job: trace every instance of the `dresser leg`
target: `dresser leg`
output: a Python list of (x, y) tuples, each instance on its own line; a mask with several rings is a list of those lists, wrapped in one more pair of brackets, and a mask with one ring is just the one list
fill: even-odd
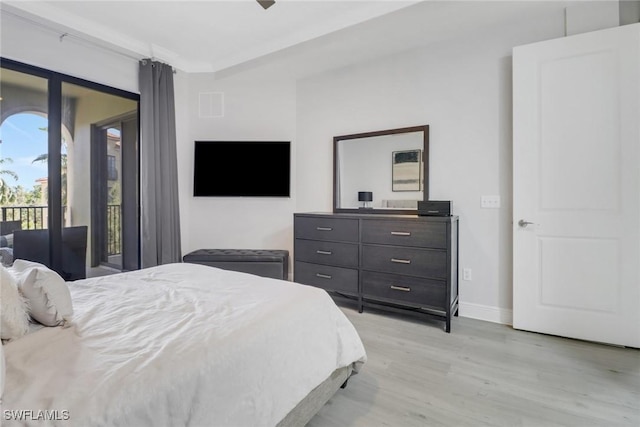
[(450, 333), (451, 327), (451, 317), (449, 316), (447, 316), (445, 324), (445, 331), (446, 333)]

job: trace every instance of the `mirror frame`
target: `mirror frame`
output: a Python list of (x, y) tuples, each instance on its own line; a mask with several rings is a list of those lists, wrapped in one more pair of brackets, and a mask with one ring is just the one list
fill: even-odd
[(417, 209), (391, 209), (369, 208), (365, 209), (353, 208), (342, 208), (338, 207), (338, 203), (339, 185), (337, 173), (338, 169), (338, 143), (341, 141), (388, 135), (417, 132), (423, 131), (423, 145), (422, 150), (423, 160), (422, 164), (423, 168), (421, 172), (424, 180), (423, 187), (423, 200), (429, 200), (429, 125), (416, 126), (392, 129), (370, 132), (346, 135), (336, 136), (333, 139), (333, 213), (340, 213), (378, 214), (411, 215), (417, 215)]

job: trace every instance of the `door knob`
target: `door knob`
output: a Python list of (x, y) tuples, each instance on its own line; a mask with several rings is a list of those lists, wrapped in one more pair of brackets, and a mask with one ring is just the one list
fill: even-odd
[(522, 219), (518, 221), (518, 225), (523, 228), (528, 226), (529, 225), (537, 225), (533, 222), (526, 221)]

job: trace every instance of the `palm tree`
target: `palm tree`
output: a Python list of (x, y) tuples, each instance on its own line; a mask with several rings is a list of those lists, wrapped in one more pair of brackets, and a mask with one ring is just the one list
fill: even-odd
[[(64, 205), (66, 205), (67, 195), (67, 153), (61, 153), (61, 171), (62, 203)], [(48, 162), (48, 153), (44, 153), (36, 157), (31, 163), (39, 162), (46, 163)]]
[[(14, 171), (6, 169), (0, 169), (0, 205), (2, 205), (13, 202), (16, 198), (16, 194), (14, 188), (10, 187), (4, 178), (4, 176), (8, 176), (12, 178), (17, 181), (18, 180), (18, 176)], [(0, 158), (0, 167), (6, 163), (13, 163), (13, 160), (10, 158)]]
[[(66, 151), (67, 143), (63, 135), (61, 139), (62, 152), (61, 155), (61, 199), (63, 206), (66, 205), (67, 199), (67, 154), (63, 151)], [(48, 153), (44, 153), (36, 157), (31, 163), (39, 162), (48, 163)], [(48, 132), (48, 127), (39, 127), (38, 129), (45, 132)]]

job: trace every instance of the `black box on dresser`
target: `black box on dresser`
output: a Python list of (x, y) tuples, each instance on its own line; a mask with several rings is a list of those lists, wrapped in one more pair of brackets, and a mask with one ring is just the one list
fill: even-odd
[(357, 301), (360, 312), (369, 307), (419, 314), (440, 319), (445, 322), (445, 331), (450, 332), (451, 317), (458, 313), (458, 216), (432, 216), (332, 213), (295, 213), (294, 218), (294, 281), (301, 283), (321, 287), (332, 294)]
[(452, 211), (452, 205), (451, 201), (434, 201), (431, 200), (427, 201), (418, 201), (418, 215), (423, 216), (447, 216), (451, 215)]

